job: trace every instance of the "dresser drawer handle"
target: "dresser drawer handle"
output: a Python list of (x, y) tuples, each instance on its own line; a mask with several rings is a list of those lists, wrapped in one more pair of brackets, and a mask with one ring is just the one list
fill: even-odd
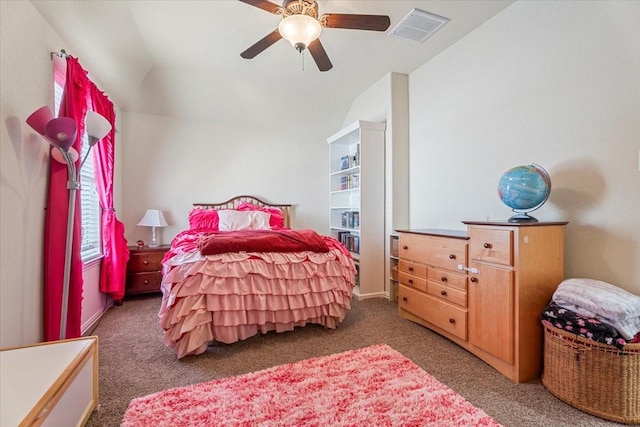
[(453, 259), (452, 260), (456, 259), (456, 255), (454, 254), (450, 254), (449, 257), (449, 259)]
[(414, 270), (414, 268), (413, 267), (409, 267), (408, 270), (408, 271), (413, 272)]
[(149, 280), (145, 279), (144, 282), (144, 284), (149, 284)]
[(439, 293), (443, 296), (447, 296), (447, 292), (443, 290)]
[(408, 246), (407, 245), (403, 245), (402, 249), (403, 247), (403, 250), (408, 250)]
[(449, 321), (450, 324), (455, 324), (455, 320), (454, 318), (450, 318)]
[(471, 277), (470, 280), (471, 282), (476, 283), (478, 282), (478, 279), (475, 277)]
[(402, 299), (405, 303), (406, 301), (407, 303), (408, 299), (407, 297), (403, 297)]
[(446, 276), (442, 276), (441, 279), (442, 282), (447, 282), (447, 280), (448, 280)]
[(412, 279), (409, 279), (408, 282), (409, 284), (413, 284), (414, 283)]
[(484, 243), (483, 246), (485, 249), (489, 249), (492, 248), (493, 245), (490, 243)]
[(148, 265), (149, 263), (149, 261), (148, 260), (144, 260), (143, 263), (143, 264)]

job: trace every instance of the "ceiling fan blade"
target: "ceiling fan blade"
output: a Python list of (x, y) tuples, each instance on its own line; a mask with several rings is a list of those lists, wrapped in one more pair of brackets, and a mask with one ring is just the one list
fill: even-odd
[(252, 59), (263, 51), (282, 38), (281, 34), (279, 33), (278, 29), (276, 29), (250, 47), (240, 54), (240, 56), (246, 59)]
[(319, 39), (317, 39), (309, 44), (308, 48), (310, 53), (317, 65), (320, 71), (324, 72), (329, 70), (332, 68), (332, 64), (324, 48)]
[(244, 3), (251, 5), (269, 12), (275, 14), (281, 14), (281, 7), (276, 4), (271, 2), (267, 0), (238, 0)]
[(342, 14), (325, 14), (321, 16), (320, 21), (323, 26), (329, 28), (334, 28), (351, 29), (377, 31), (386, 31), (390, 25), (390, 20), (389, 16), (379, 15)]

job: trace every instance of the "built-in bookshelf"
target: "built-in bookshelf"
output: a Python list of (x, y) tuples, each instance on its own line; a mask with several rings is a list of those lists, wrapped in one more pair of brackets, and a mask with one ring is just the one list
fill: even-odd
[(330, 235), (340, 241), (351, 253), (358, 266), (358, 285), (353, 292), (358, 297), (376, 297), (383, 296), (385, 291), (384, 268), (384, 167), (384, 141), (386, 124), (363, 121), (358, 121), (340, 131), (327, 139), (330, 153)]
[(399, 235), (395, 234), (391, 234), (389, 237), (389, 245), (390, 249), (389, 262), (389, 269), (390, 273), (389, 282), (389, 297), (391, 301), (397, 301), (398, 287), (398, 269), (399, 259), (398, 252), (399, 246)]

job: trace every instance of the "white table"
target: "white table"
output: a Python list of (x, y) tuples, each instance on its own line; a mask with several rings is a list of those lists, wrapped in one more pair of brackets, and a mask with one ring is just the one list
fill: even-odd
[(85, 424), (98, 402), (98, 338), (94, 336), (49, 342), (0, 350), (0, 426), (5, 427), (38, 425), (47, 426), (81, 426)]

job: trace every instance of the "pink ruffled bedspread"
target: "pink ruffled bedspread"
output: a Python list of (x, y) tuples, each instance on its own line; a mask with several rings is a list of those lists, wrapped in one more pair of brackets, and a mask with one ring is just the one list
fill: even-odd
[(159, 314), (160, 324), (164, 331), (164, 343), (175, 351), (178, 358), (205, 352), (210, 341), (232, 343), (261, 333), (290, 331), (310, 323), (333, 329), (342, 321), (350, 307), (355, 271), (352, 257), (337, 240), (322, 235), (330, 252), (239, 252), (203, 256), (198, 249), (198, 239), (202, 232), (190, 231), (181, 232), (172, 243), (172, 247), (163, 260), (162, 302)]

